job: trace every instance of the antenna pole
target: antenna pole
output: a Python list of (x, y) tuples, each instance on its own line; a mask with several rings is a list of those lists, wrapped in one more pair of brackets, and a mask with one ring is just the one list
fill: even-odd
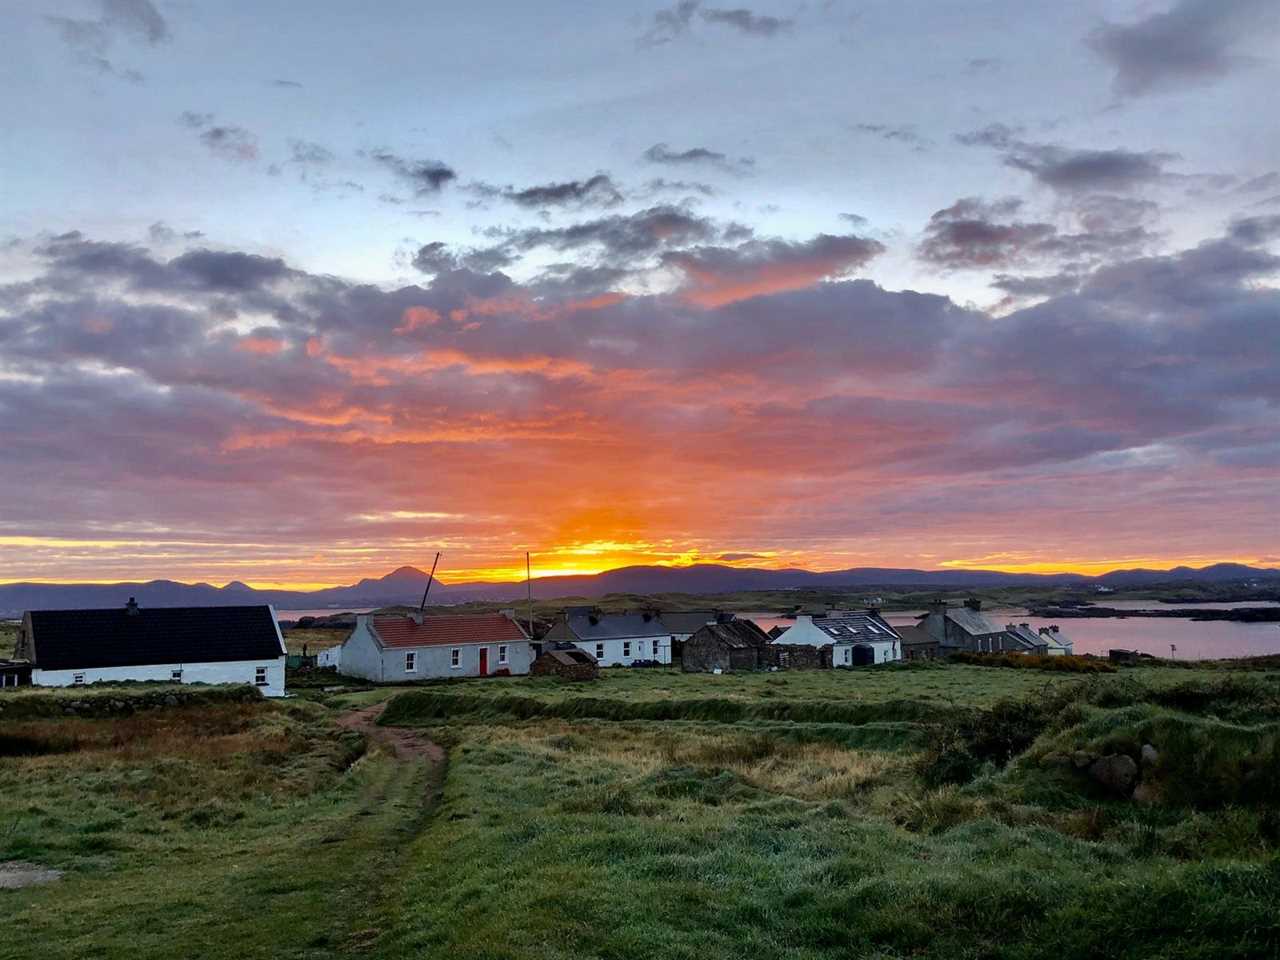
[(431, 570), (419, 609), (420, 616), (424, 612), (428, 594), (433, 582), (435, 572), (441, 553), (437, 551)]
[(531, 564), (529, 551), (526, 551), (526, 571), (527, 593), (528, 615), (528, 630), (531, 641), (533, 637), (533, 608), (531, 584)]

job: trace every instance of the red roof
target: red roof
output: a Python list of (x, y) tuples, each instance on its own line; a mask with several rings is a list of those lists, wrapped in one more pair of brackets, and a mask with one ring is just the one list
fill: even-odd
[(430, 645), (450, 645), (472, 643), (498, 643), (519, 641), (527, 639), (523, 629), (509, 617), (503, 614), (482, 614), (478, 615), (450, 615), (425, 617), (420, 625), (410, 617), (373, 617), (372, 625), (383, 645), (390, 647), (414, 647)]

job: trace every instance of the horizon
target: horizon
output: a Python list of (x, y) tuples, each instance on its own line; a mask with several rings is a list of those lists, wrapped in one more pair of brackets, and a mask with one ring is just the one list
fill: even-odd
[(1114, 568), (1280, 564), (1280, 131), (1253, 107), (1280, 85), (1280, 6), (1268, 0), (992, 4), (962, 11), (934, 3), (720, 6), (659, 0), (634, 7), (492, 3), (434, 15), (402, 0), (352, 18), (348, 4), (319, 0), (306, 8), (115, 0), (44, 0), (0, 9), (10, 146), (0, 164), (0, 411), (5, 427), (0, 489), (0, 583), (243, 582), (264, 589), (323, 589), (444, 552), (444, 581), (523, 580), (525, 550), (534, 553), (536, 576), (587, 575), (631, 565), (838, 569), (869, 566), (1094, 575)]

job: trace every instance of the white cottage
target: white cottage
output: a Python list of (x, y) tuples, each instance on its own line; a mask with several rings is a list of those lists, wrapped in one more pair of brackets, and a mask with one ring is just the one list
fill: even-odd
[(355, 629), (333, 656), (340, 673), (379, 682), (407, 682), (420, 679), (528, 674), (533, 657), (528, 636), (509, 611), (498, 614), (422, 616), (418, 614), (403, 616), (358, 615)]
[(61, 687), (125, 681), (159, 681), (169, 683), (252, 684), (266, 696), (284, 696), (286, 649), (273, 609), (270, 605), (142, 608), (131, 598), (126, 606), (112, 609), (62, 610), (32, 610), (24, 614), (15, 651), (16, 658), (29, 662), (32, 685)]
[(628, 666), (638, 663), (670, 664), (672, 660), (672, 634), (657, 613), (649, 611), (606, 613), (590, 607), (577, 607), (564, 610), (544, 639), (550, 643), (563, 642), (571, 643), (595, 657), (600, 666)]
[(774, 639), (776, 643), (785, 645), (832, 646), (832, 667), (843, 667), (886, 663), (903, 659), (901, 636), (877, 613), (868, 611), (863, 613), (842, 613), (819, 618), (807, 615), (797, 616), (795, 623)]

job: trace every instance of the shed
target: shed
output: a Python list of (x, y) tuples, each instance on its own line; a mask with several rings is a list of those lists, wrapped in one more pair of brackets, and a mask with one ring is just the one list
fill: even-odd
[(923, 626), (899, 626), (895, 628), (901, 638), (903, 659), (908, 660), (934, 659), (938, 657), (940, 652), (940, 644)]
[(571, 680), (595, 680), (599, 678), (599, 668), (597, 660), (590, 654), (571, 645), (561, 649), (546, 649), (534, 660), (530, 668), (530, 674), (537, 676), (556, 676)]
[(686, 672), (726, 672), (760, 669), (769, 665), (767, 654), (770, 638), (754, 621), (744, 619), (720, 623), (707, 623), (694, 632), (684, 644), (681, 668)]

